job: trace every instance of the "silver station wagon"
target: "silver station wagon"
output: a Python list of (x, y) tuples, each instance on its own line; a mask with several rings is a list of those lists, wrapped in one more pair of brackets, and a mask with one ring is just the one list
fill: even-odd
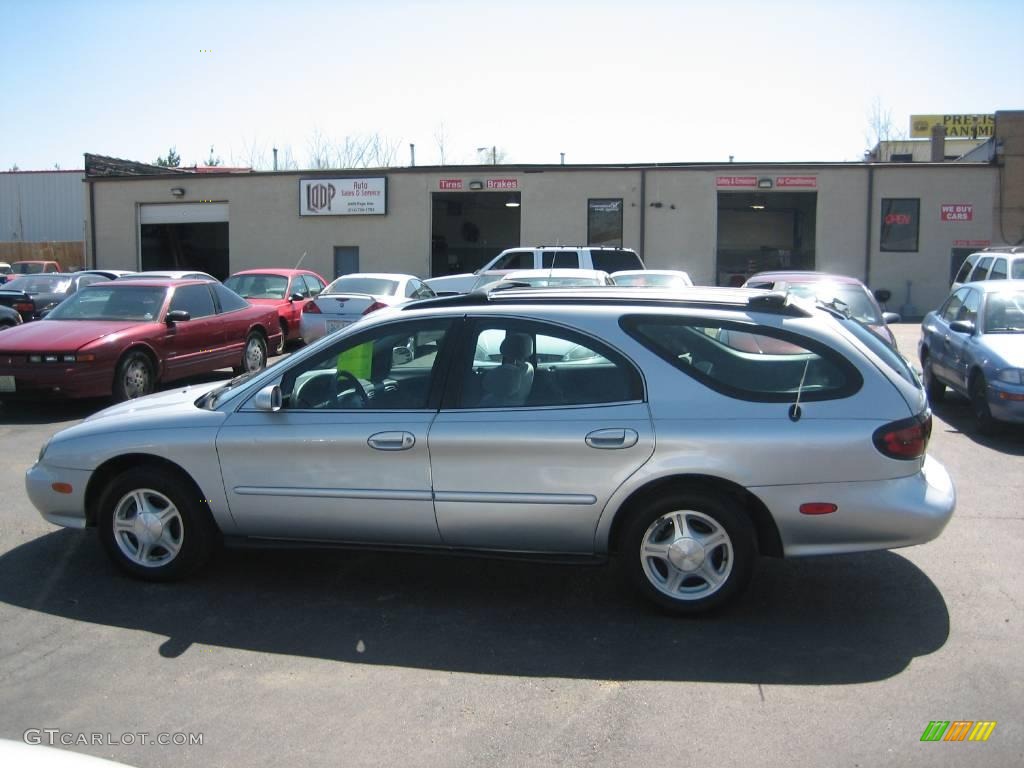
[(694, 289), (685, 293), (613, 288), (517, 289), (432, 299), (380, 311), (262, 371), (224, 383), (173, 390), (114, 406), (52, 437), (27, 475), (28, 494), (47, 520), (66, 527), (97, 527), (102, 544), (119, 567), (140, 578), (164, 581), (184, 576), (204, 563), (221, 540), (278, 541), (535, 557), (573, 562), (618, 556), (622, 571), (642, 594), (670, 612), (695, 613), (723, 605), (742, 592), (758, 556), (790, 557), (893, 548), (923, 543), (939, 535), (955, 510), (955, 490), (944, 467), (926, 454), (932, 419), (921, 383), (903, 359), (865, 326), (834, 309), (764, 290)]

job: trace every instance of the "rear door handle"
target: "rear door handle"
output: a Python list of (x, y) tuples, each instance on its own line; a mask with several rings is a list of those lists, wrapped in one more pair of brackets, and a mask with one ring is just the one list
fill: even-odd
[(415, 444), (415, 439), (414, 435), (408, 432), (398, 431), (381, 432), (371, 435), (367, 440), (367, 444), (373, 449), (385, 451), (399, 451), (411, 449)]
[(639, 434), (633, 429), (612, 428), (598, 430), (591, 432), (586, 436), (585, 441), (588, 446), (597, 449), (620, 449), (632, 447), (638, 442)]

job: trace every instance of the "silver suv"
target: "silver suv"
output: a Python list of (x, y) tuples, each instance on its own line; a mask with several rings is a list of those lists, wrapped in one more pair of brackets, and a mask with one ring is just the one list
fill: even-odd
[(218, 540), (285, 541), (579, 560), (617, 557), (638, 592), (669, 611), (695, 614), (735, 599), (751, 577), (756, 557), (819, 555), (908, 546), (938, 537), (955, 509), (955, 490), (943, 466), (926, 454), (932, 420), (921, 383), (900, 356), (865, 326), (833, 309), (764, 291), (713, 289), (672, 292), (604, 287), (573, 289), (517, 289), (426, 300), (378, 312), (250, 377), (158, 394), (108, 409), (52, 437), (26, 476), (28, 495), (46, 519), (61, 526), (98, 528), (104, 548), (121, 568), (138, 577), (162, 581), (184, 576), (206, 561)]
[(479, 271), (544, 269), (559, 268), (596, 270), (610, 273), (625, 270), (643, 270), (644, 265), (638, 254), (630, 248), (595, 246), (533, 246), (507, 249), (490, 261)]
[(964, 283), (990, 280), (1013, 279), (1024, 279), (1024, 246), (997, 246), (970, 254), (961, 266), (951, 286), (951, 293), (957, 291)]

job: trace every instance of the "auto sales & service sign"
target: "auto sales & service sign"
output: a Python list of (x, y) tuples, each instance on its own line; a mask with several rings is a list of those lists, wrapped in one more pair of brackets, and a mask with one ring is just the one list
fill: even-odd
[(383, 215), (387, 213), (386, 194), (386, 178), (382, 177), (372, 178), (304, 179), (299, 182), (299, 203), (301, 216), (360, 215)]

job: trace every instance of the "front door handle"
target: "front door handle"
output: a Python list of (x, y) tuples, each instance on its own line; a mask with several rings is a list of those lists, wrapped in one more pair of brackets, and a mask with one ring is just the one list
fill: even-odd
[(584, 440), (589, 447), (599, 449), (620, 449), (632, 447), (638, 442), (639, 434), (633, 429), (612, 428), (597, 430), (589, 433)]
[(415, 436), (409, 432), (397, 431), (392, 432), (381, 432), (371, 435), (367, 440), (367, 444), (373, 449), (385, 451), (396, 451), (407, 450), (411, 448), (415, 445)]

